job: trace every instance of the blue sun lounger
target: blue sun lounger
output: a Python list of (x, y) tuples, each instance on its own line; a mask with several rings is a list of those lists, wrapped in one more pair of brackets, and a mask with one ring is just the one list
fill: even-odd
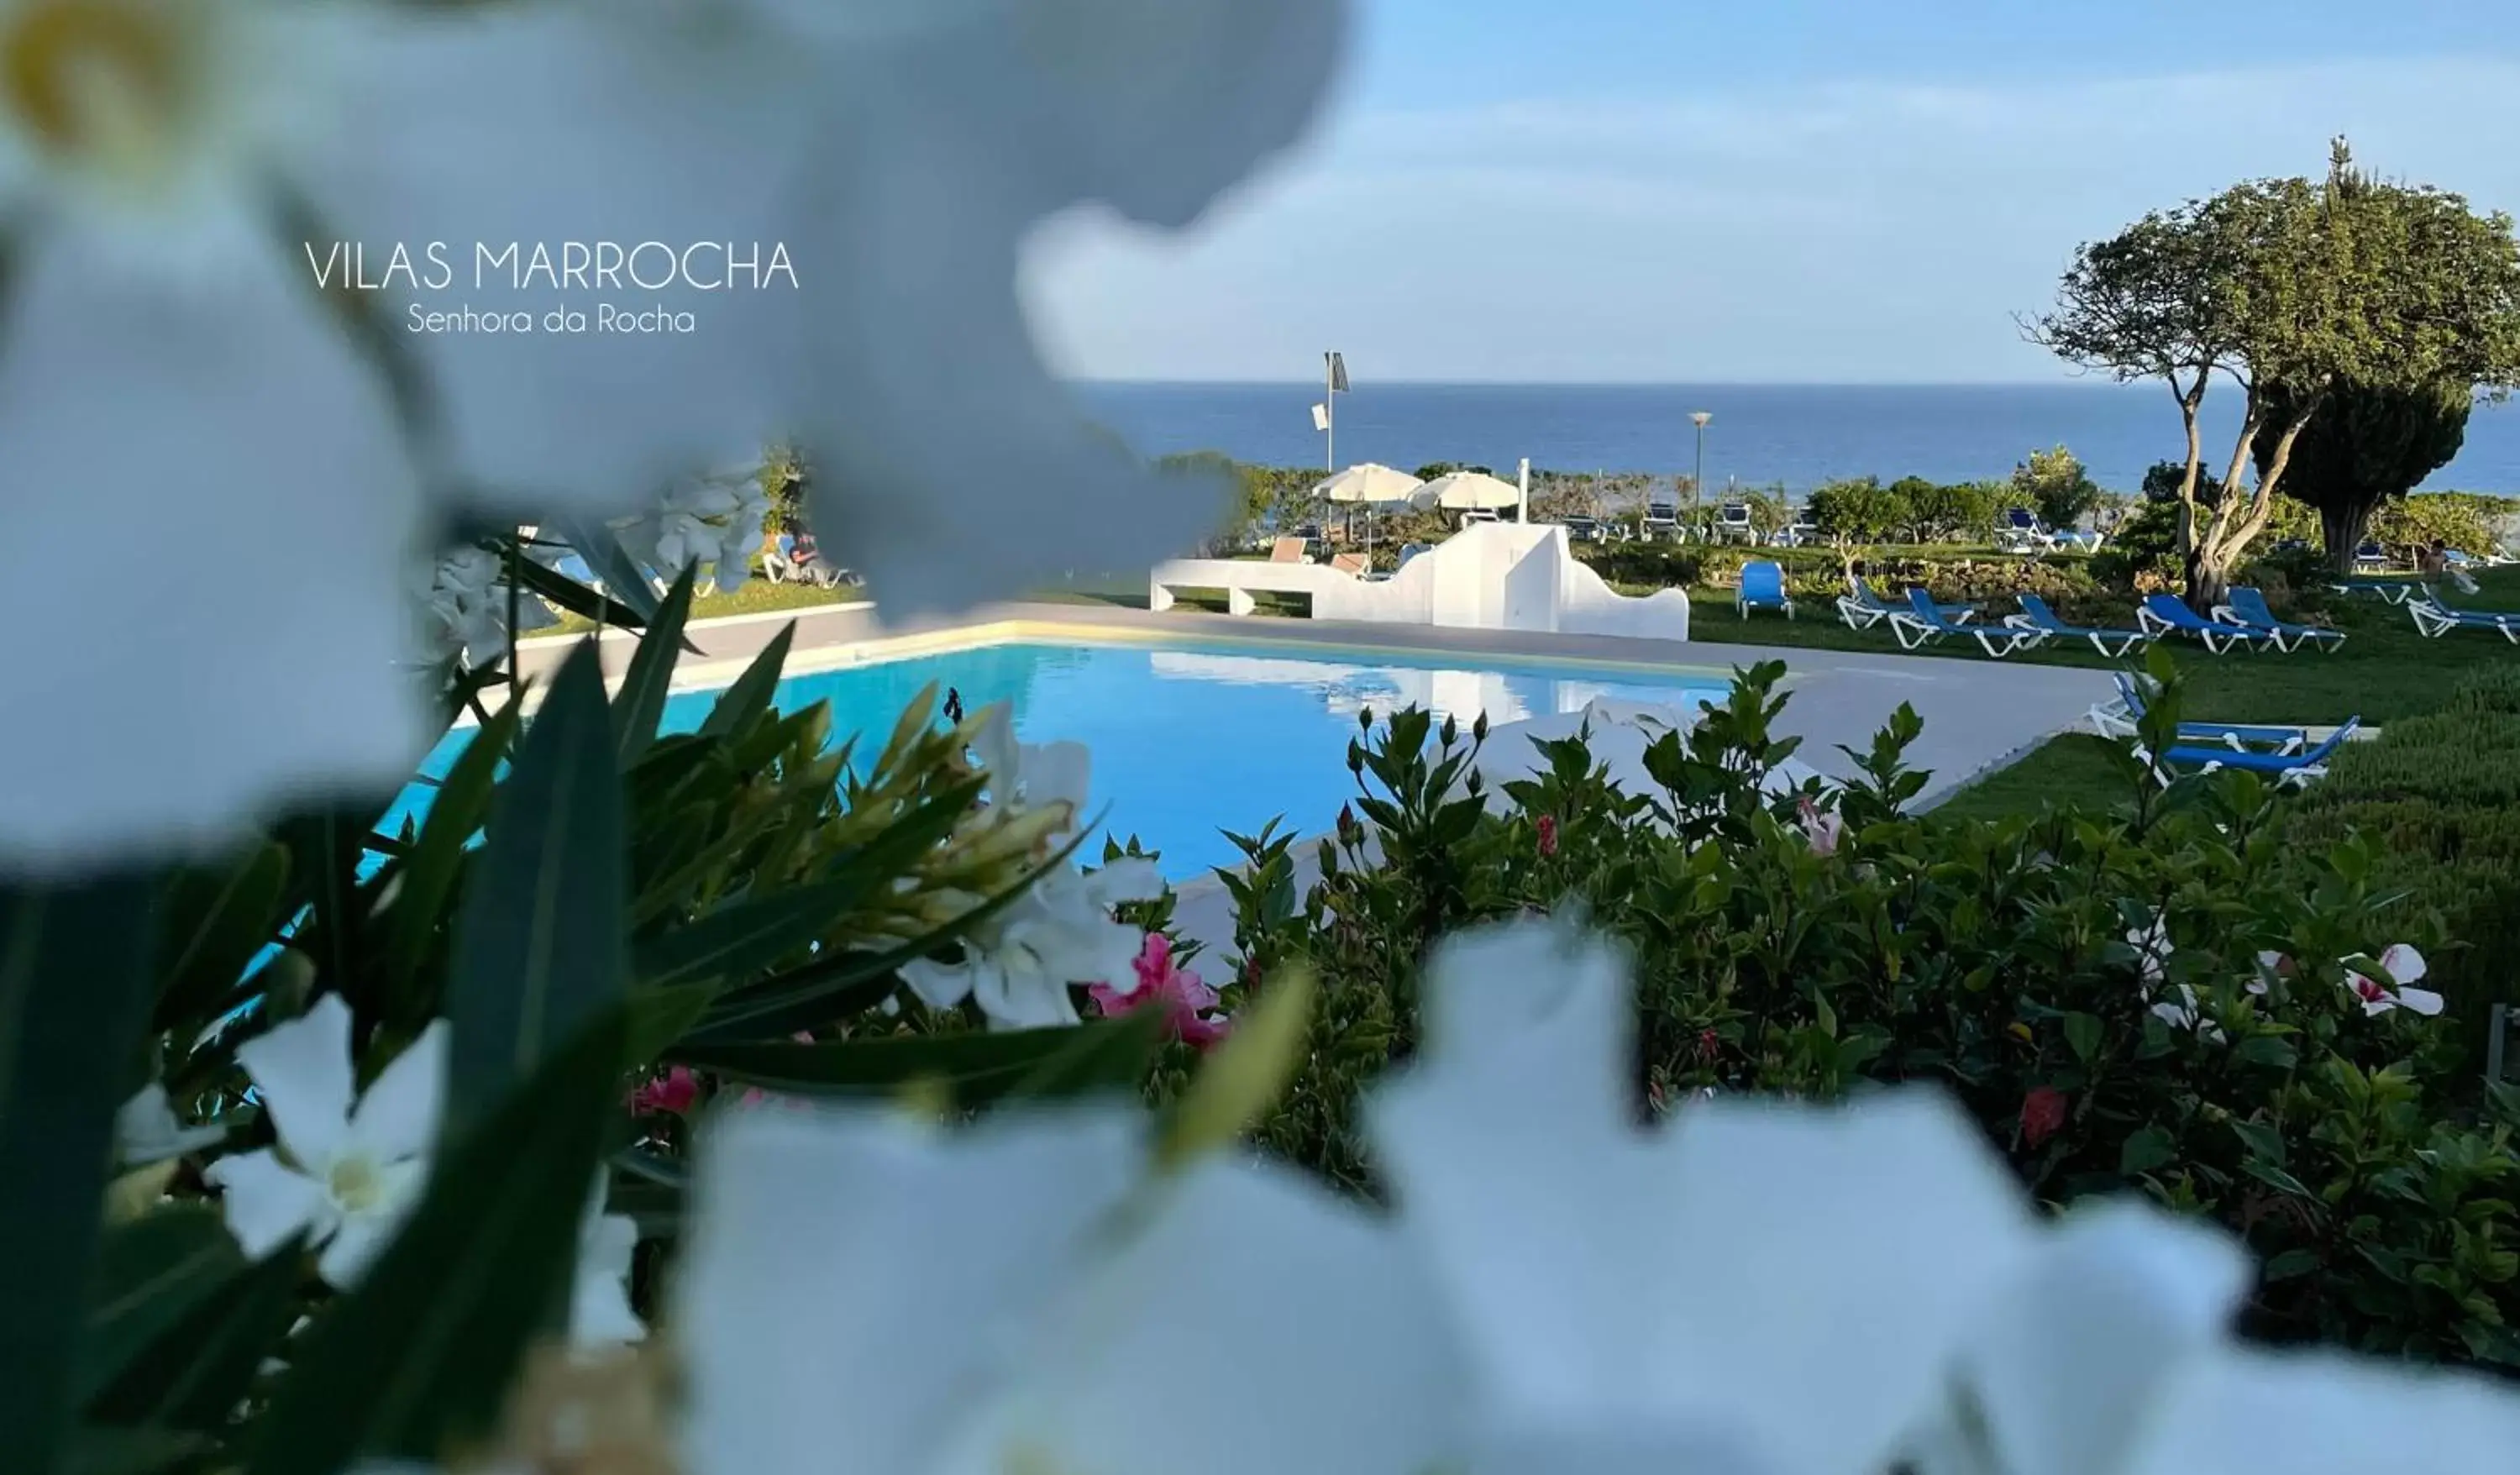
[(2046, 637), (2088, 640), (2099, 653), (2112, 658), (2122, 656), (2137, 644), (2148, 644), (2154, 637), (2144, 631), (2072, 625), (2062, 620), (2041, 596), (2026, 594), (2017, 597), (2022, 613), (2006, 617), (2004, 623), (2014, 628), (2036, 630)]
[(2214, 612), (2218, 619), (2266, 631), (2274, 637), (2278, 650), (2296, 649), (2306, 644), (2317, 642), (2322, 650), (2332, 652), (2346, 641), (2346, 633), (2336, 630), (2281, 621), (2275, 617), (2260, 590), (2252, 587), (2241, 587), (2228, 590), (2226, 603), (2217, 606)]
[(2408, 601), (2407, 606), (2420, 634), (2427, 638), (2438, 638), (2455, 629), (2492, 630), (2520, 646), (2520, 613), (2496, 612), (2458, 609), (2446, 603), (2435, 589), (2426, 587), (2421, 598)]
[(2404, 604), (2420, 592), (2420, 586), (2414, 580), (2399, 578), (2382, 579), (2349, 578), (2332, 582), (2329, 587), (2339, 594), (2375, 596), (2390, 604)]
[(1781, 566), (1773, 560), (1750, 560), (1743, 565), (1736, 597), (1736, 610), (1744, 619), (1753, 608), (1780, 608), (1790, 621), (1794, 616), (1793, 603), (1784, 591)]
[(2210, 653), (2220, 653), (2241, 644), (2255, 650), (2278, 644), (2272, 633), (2248, 626), (2201, 618), (2175, 597), (2167, 594), (2148, 595), (2138, 609), (2138, 623), (2152, 634), (2176, 633), (2192, 635), (2201, 640)]
[[(2282, 754), (2296, 752), (2310, 744), (2307, 730), (2297, 726), (2233, 724), (2192, 721), (2180, 723), (2176, 735), (2179, 744), (2219, 744), (2229, 749), (2258, 749)], [(2114, 701), (2093, 706), (2089, 714), (2094, 727), (2104, 737), (2135, 738), (2148, 705), (2143, 686), (2131, 674), (2120, 672), (2113, 675), (2118, 694)], [(2359, 723), (2359, 716), (2349, 720)]]
[(2182, 744), (2171, 748), (2154, 770), (2167, 785), (2170, 768), (2184, 767), (2207, 773), (2222, 769), (2239, 769), (2275, 779), (2281, 784), (2304, 784), (2325, 776), (2327, 760), (2342, 743), (2350, 739), (2360, 724), (2359, 720), (2347, 722), (2315, 746), (2296, 753), (2270, 753)]
[(1948, 636), (1958, 635), (1973, 638), (1987, 655), (1998, 659), (2039, 643), (2045, 637), (2042, 632), (2007, 626), (1963, 625), (1948, 617), (1921, 585), (1908, 590), (1909, 609), (1891, 611), (1888, 617), (1895, 637), (1903, 648), (1912, 650)]
[[(1850, 594), (1838, 597), (1836, 603), (1842, 618), (1851, 629), (1867, 629), (1896, 613), (1905, 612), (1906, 604), (1887, 602), (1877, 595), (1862, 575), (1850, 575)], [(1979, 613), (1973, 604), (1938, 604), (1943, 615), (1956, 624), (1966, 624)]]

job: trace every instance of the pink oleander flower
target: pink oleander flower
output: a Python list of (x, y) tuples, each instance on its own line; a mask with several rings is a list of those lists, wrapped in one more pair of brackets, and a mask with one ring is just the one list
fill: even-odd
[(1834, 855), (1843, 839), (1845, 827), (1843, 820), (1835, 813), (1822, 810), (1810, 796), (1806, 795), (1799, 802), (1801, 827), (1814, 854), (1823, 857)]
[(1558, 849), (1558, 827), (1556, 819), (1551, 815), (1542, 815), (1537, 819), (1538, 854), (1543, 858), (1554, 857)]
[(1226, 1038), (1231, 1022), (1222, 1014), (1213, 1014), (1220, 996), (1192, 971), (1176, 966), (1171, 958), (1171, 940), (1160, 932), (1150, 932), (1133, 965), (1137, 983), (1124, 991), (1105, 983), (1094, 983), (1087, 991), (1102, 1017), (1119, 1017), (1150, 1006), (1164, 1011), (1167, 1034), (1205, 1050)]
[(637, 1112), (688, 1115), (698, 1103), (699, 1090), (698, 1078), (688, 1066), (673, 1066), (639, 1088), (633, 1095), (631, 1106)]

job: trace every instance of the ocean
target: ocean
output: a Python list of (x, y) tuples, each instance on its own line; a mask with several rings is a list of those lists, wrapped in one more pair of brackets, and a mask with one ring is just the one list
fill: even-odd
[[(1942, 483), (2002, 477), (2032, 450), (2066, 444), (2103, 487), (2132, 493), (2151, 463), (2184, 457), (2180, 418), (2168, 388), (2158, 383), (1941, 386), (1376, 384), (1364, 379), (1337, 400), (1336, 464), (1378, 462), (1405, 469), (1439, 461), (1488, 466), (1508, 478), (1523, 456), (1538, 469), (1686, 474), (1696, 453), (1691, 412), (1709, 412), (1704, 462), (1707, 486), (1784, 484), (1795, 493), (1839, 477), (1919, 475)], [(1322, 384), (1092, 382), (1076, 386), (1091, 412), (1147, 455), (1212, 450), (1250, 464), (1324, 466), (1326, 437), (1312, 426), (1311, 407), (1322, 398)], [(2520, 407), (2500, 405), (2476, 410), (2461, 454), (2424, 486), (2520, 496)], [(2238, 430), (2239, 395), (2218, 383), (2205, 407), (2208, 464), (2218, 470)]]

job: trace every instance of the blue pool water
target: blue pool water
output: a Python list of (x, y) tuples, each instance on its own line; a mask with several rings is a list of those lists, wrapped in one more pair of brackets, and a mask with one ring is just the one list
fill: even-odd
[[(1011, 701), (1022, 741), (1081, 740), (1094, 753), (1092, 811), (1107, 811), (1107, 830), (1160, 852), (1165, 876), (1178, 882), (1239, 859), (1220, 829), (1253, 833), (1275, 817), (1301, 835), (1326, 831), (1356, 789), (1343, 758), (1362, 707), (1383, 714), (1413, 704), (1469, 721), (1483, 711), (1492, 725), (1579, 709), (1596, 696), (1677, 705), (1725, 698), (1728, 682), (1703, 672), (1650, 673), (1280, 646), (1206, 644), (1164, 647), (1004, 644), (878, 662), (791, 677), (777, 689), (782, 711), (829, 700), (836, 738), (861, 729), (878, 744), (906, 705), (928, 682), (958, 691), (968, 712), (999, 700)], [(698, 691), (671, 698), (663, 722), (668, 732), (694, 731), (704, 719), (717, 693)], [(458, 731), (432, 753), (424, 771), (441, 774), (470, 734)], [(1099, 839), (1083, 854), (1099, 858)]]

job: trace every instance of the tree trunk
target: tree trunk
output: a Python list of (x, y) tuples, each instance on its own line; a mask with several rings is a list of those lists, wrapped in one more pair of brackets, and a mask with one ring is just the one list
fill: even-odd
[(2320, 512), (2323, 545), (2329, 566), (2338, 574), (2350, 574), (2353, 569), (2356, 550), (2362, 542), (2375, 509), (2375, 504), (2359, 501), (2347, 507), (2322, 507)]
[(2189, 552), (2185, 562), (2184, 577), (2187, 603), (2199, 616), (2209, 616), (2214, 606), (2224, 602), (2230, 586), (2230, 556), (2225, 553), (2210, 557), (2202, 548)]
[(2187, 604), (2202, 616), (2226, 599), (2232, 569), (2272, 517), (2273, 499), (2293, 448), (2311, 417), (2305, 410), (2288, 425), (2254, 492), (2243, 505), (2242, 486), (2251, 444), (2263, 420), (2254, 388), (2230, 466), (2223, 479), (2214, 517), (2187, 560)]
[(2185, 468), (2180, 490), (2175, 550), (2182, 561), (2182, 585), (2191, 605), (2201, 613), (2211, 606), (2196, 603), (2194, 591), (2198, 589), (2204, 542), (2203, 531), (2198, 525), (2198, 495), (2203, 456), (2199, 420), (2201, 401), (2210, 379), (2210, 370), (2201, 370), (2192, 390), (2182, 385), (2174, 373), (2171, 380), (2182, 410), (2186, 445)]

